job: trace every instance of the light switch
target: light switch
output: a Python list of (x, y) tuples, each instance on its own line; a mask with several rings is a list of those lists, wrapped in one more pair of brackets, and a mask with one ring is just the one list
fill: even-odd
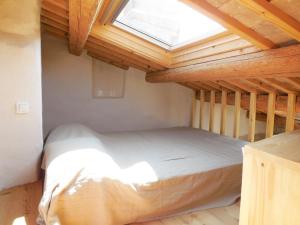
[(16, 114), (28, 114), (30, 110), (30, 107), (28, 102), (20, 101), (18, 102), (16, 102)]

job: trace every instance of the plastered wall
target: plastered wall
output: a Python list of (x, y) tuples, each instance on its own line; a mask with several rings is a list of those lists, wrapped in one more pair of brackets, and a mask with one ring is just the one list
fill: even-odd
[[(100, 132), (143, 129), (179, 126), (188, 126), (190, 123), (190, 114), (192, 94), (191, 90), (176, 84), (151, 84), (145, 82), (145, 72), (130, 68), (126, 73), (125, 90), (125, 94), (123, 98), (111, 99), (96, 99), (92, 97), (92, 58), (84, 54), (79, 57), (69, 54), (67, 44), (63, 41), (48, 35), (43, 35), (42, 42), (43, 86), (43, 102), (44, 132), (45, 136), (49, 130), (61, 124), (68, 123), (82, 123), (91, 127)], [(119, 72), (116, 67), (103, 63), (101, 64), (107, 70)]]
[[(42, 149), (42, 114), (41, 91), (41, 57), (40, 34), (40, 2), (37, 0), (1, 0), (0, 3), (0, 104), (0, 189), (6, 188), (34, 181), (38, 179), (39, 169), (39, 161)], [(28, 114), (19, 115), (15, 113), (15, 105), (17, 101), (25, 101), (29, 104), (30, 110)]]

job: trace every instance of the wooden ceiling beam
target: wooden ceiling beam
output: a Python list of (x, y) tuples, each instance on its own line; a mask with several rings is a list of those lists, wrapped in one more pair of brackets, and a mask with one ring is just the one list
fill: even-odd
[(172, 64), (176, 64), (191, 61), (189, 60), (197, 59), (210, 56), (224, 53), (230, 51), (238, 50), (253, 46), (252, 45), (252, 44), (245, 40), (240, 38), (234, 40), (219, 44), (207, 47), (207, 48), (200, 49), (197, 51), (192, 51), (186, 54), (175, 56), (177, 57), (172, 57)]
[(118, 60), (110, 58), (109, 57), (97, 54), (98, 53), (90, 52), (88, 50), (87, 55), (91, 56), (91, 57), (104, 62), (115, 66), (124, 70), (128, 70), (129, 68), (129, 67), (125, 62)]
[(231, 50), (227, 52), (214, 54), (214, 55), (207, 56), (199, 58), (195, 58), (188, 61), (176, 63), (177, 64), (171, 64), (171, 68), (177, 68), (186, 66), (195, 65), (202, 63), (214, 61), (218, 60), (235, 56), (237, 56), (252, 53), (261, 51), (259, 49), (253, 46), (249, 47), (248, 47), (236, 50)]
[(44, 31), (48, 33), (57, 37), (62, 38), (66, 40), (68, 39), (68, 32), (65, 32), (54, 27), (50, 26), (46, 24), (43, 24), (42, 29), (42, 31)]
[(291, 87), (288, 87), (281, 82), (277, 80), (270, 78), (258, 78), (259, 81), (260, 79), (260, 81), (269, 85), (276, 89), (277, 89), (285, 93), (295, 93), (295, 90), (290, 88)]
[(185, 82), (181, 82), (183, 83), (178, 82), (178, 84), (183, 86), (194, 90), (195, 91), (199, 90), (199, 87), (193, 84), (194, 83)]
[(69, 25), (68, 19), (60, 16), (56, 14), (43, 9), (41, 11), (41, 16), (45, 18), (48, 18), (54, 21), (56, 21), (56, 22), (66, 26), (70, 26)]
[(174, 49), (172, 49), (172, 53), (175, 58), (176, 56), (186, 54), (193, 51), (197, 51), (204, 48), (229, 41), (230, 40), (234, 40), (240, 38), (238, 35), (236, 35), (229, 31), (225, 31), (214, 35), (197, 41), (187, 44), (182, 45), (184, 46), (177, 47)]
[(69, 28), (68, 25), (64, 25), (55, 21), (50, 18), (47, 18), (43, 16), (41, 16), (41, 22), (42, 24), (46, 24), (53, 27), (63, 31), (66, 32), (68, 32)]
[(288, 84), (293, 86), (293, 87), (299, 91), (300, 91), (300, 79), (298, 78), (279, 78), (276, 80), (282, 81)]
[(63, 18), (67, 19), (69, 18), (68, 11), (66, 8), (59, 7), (59, 6), (54, 3), (56, 2), (45, 0), (43, 0), (42, 3), (42, 9), (52, 13)]
[(213, 83), (214, 82), (206, 81), (205, 82), (201, 82), (202, 84), (208, 87), (212, 90), (214, 91), (218, 91), (221, 92), (222, 90), (221, 86)]
[(218, 84), (234, 92), (244, 92), (244, 90), (240, 88), (226, 82), (226, 81), (219, 80), (215, 82), (219, 83)]
[(82, 52), (90, 32), (95, 21), (98, 16), (99, 11), (104, 1), (105, 0), (69, 0), (69, 52), (76, 55), (80, 55)]
[(246, 86), (251, 90), (252, 88), (252, 92), (256, 93), (257, 92), (266, 92), (268, 91), (264, 91), (266, 90), (260, 86), (245, 79), (241, 79), (240, 81), (239, 79), (239, 83), (240, 83)]
[(137, 62), (136, 61), (126, 57), (126, 56), (113, 52), (108, 49), (102, 48), (101, 49), (94, 45), (87, 43), (86, 48), (88, 51), (96, 54), (102, 56), (106, 56), (119, 61), (126, 61), (126, 62), (128, 65), (129, 66), (146, 72), (150, 70), (148, 66), (144, 64), (141, 64)]
[(42, 0), (42, 4), (50, 4), (56, 7), (66, 10), (68, 10), (68, 1), (64, 0)]
[(145, 79), (149, 82), (177, 82), (209, 80), (245, 79), (261, 77), (300, 77), (300, 44), (287, 47), (268, 50), (244, 55), (236, 56), (224, 59), (216, 60), (212, 62), (203, 63), (179, 68), (174, 68), (163, 71), (148, 73)]
[(269, 40), (243, 24), (234, 18), (224, 13), (210, 4), (205, 0), (179, 0), (211, 18), (225, 27), (229, 30), (247, 40), (252, 43), (256, 46), (262, 49), (267, 49), (276, 48), (276, 44)]
[(88, 39), (87, 44), (87, 45), (91, 44), (95, 46), (97, 46), (97, 48), (104, 48), (108, 49), (113, 52), (123, 55), (127, 56), (126, 57), (134, 60), (138, 62), (136, 63), (142, 63), (146, 64), (155, 71), (167, 69), (164, 67), (158, 64), (147, 59), (141, 57), (135, 54), (133, 54), (129, 51), (121, 48), (119, 48), (111, 44), (101, 40), (95, 38), (90, 36)]
[(283, 30), (285, 32), (291, 37), (299, 41), (300, 41), (300, 23), (294, 18), (281, 10), (274, 5), (268, 0), (239, 0), (241, 3), (254, 11)]
[(229, 80), (225, 82), (232, 84), (230, 85), (232, 85), (236, 86), (241, 89), (245, 91), (250, 93), (252, 92), (257, 93), (257, 89), (250, 86), (246, 84), (245, 84), (239, 80)]
[(251, 85), (259, 90), (260, 90), (267, 93), (277, 93), (278, 91), (274, 88), (262, 82), (255, 79), (251, 79), (247, 80), (243, 80), (244, 83), (249, 83), (247, 84)]
[(224, 86), (217, 82), (213, 81), (205, 81), (205, 84), (210, 85), (208, 86), (215, 87), (213, 88), (220, 90), (218, 91), (223, 91), (223, 90), (228, 92), (232, 92), (232, 90)]
[(203, 83), (199, 82), (193, 82), (194, 85), (198, 87), (199, 90), (212, 91), (212, 90), (215, 91), (220, 91)]

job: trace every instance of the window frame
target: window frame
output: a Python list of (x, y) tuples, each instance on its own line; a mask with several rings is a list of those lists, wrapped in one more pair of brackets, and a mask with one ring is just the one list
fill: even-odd
[(115, 11), (111, 21), (111, 25), (120, 29), (121, 29), (146, 41), (156, 45), (170, 52), (180, 49), (201, 41), (217, 35), (227, 31), (226, 27), (224, 31), (220, 31), (220, 32), (204, 38), (197, 37), (187, 41), (174, 45), (173, 46), (167, 43), (144, 32), (138, 30), (132, 27), (117, 20), (117, 18), (124, 8), (129, 2), (131, 0), (124, 0), (118, 9)]

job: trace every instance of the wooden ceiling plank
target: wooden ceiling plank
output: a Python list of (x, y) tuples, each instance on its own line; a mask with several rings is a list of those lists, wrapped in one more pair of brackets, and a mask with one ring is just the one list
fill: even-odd
[(224, 13), (218, 9), (209, 4), (206, 0), (181, 0), (182, 2), (187, 4), (204, 14), (213, 19), (217, 22), (221, 24), (229, 30), (254, 44), (256, 46), (262, 49), (268, 49), (275, 48), (276, 46), (273, 42), (262, 36), (253, 30), (243, 24), (234, 18)]
[(119, 61), (126, 61), (127, 64), (132, 67), (146, 72), (150, 70), (149, 69), (146, 65), (137, 64), (136, 61), (129, 59), (128, 58), (116, 53), (110, 51), (104, 48), (101, 49), (101, 50), (92, 46), (88, 45), (86, 49), (90, 52), (97, 54), (101, 56), (108, 56), (111, 58), (115, 59)]
[(218, 90), (221, 91), (226, 90), (224, 91), (230, 92), (234, 91), (226, 87), (215, 81), (205, 81), (205, 85), (206, 84), (212, 87), (213, 87)]
[(210, 62), (218, 60), (235, 56), (237, 56), (252, 53), (261, 51), (259, 49), (253, 46), (249, 47), (248, 47), (236, 50), (230, 50), (230, 51), (209, 56), (200, 58), (192, 59), (188, 61), (176, 63), (171, 64), (171, 68), (176, 68), (188, 66), (192, 65), (196, 65), (201, 63)]
[(251, 82), (250, 80), (242, 79), (239, 81), (245, 85), (249, 86), (252, 90), (253, 87), (253, 89), (258, 91), (260, 92), (264, 92), (268, 93), (269, 91), (269, 90), (265, 88), (260, 85), (255, 83), (256, 82)]
[(260, 79), (260, 81), (265, 83), (285, 93), (295, 93), (295, 91), (294, 90), (289, 88), (284, 85), (283, 84), (283, 83), (272, 78), (258, 78), (259, 81)]
[(143, 39), (133, 35), (132, 34), (113, 26), (109, 25), (104, 25), (96, 24), (93, 28), (92, 33), (91, 31), (91, 36), (95, 38), (111, 44), (112, 45), (130, 52), (132, 54), (134, 54), (152, 61), (160, 65), (168, 68), (170, 65), (170, 59), (168, 54), (166, 50), (156, 45), (146, 41)]
[(230, 91), (234, 91), (234, 92), (238, 91), (240, 92), (244, 92), (244, 90), (240, 88), (230, 84), (225, 81), (219, 80), (215, 82), (217, 82), (217, 83), (226, 88), (230, 90)]
[(299, 91), (300, 91), (300, 82), (299, 78), (279, 78), (276, 80), (278, 80), (282, 81), (291, 85), (296, 89)]
[(251, 92), (255, 92), (256, 93), (257, 91), (258, 90), (252, 87), (248, 87), (250, 86), (243, 83), (239, 80), (227, 80), (226, 82), (231, 84), (232, 85), (236, 86), (245, 91), (251, 93)]
[(221, 44), (208, 47), (195, 52), (193, 52), (175, 57), (172, 57), (172, 62), (170, 63), (175, 64), (185, 62), (195, 59), (197, 59), (214, 55), (225, 53), (225, 52), (237, 50), (249, 47), (253, 46), (252, 45), (252, 44), (245, 40), (240, 38), (235, 40), (227, 42)]
[(164, 71), (156, 72), (147, 74), (146, 80), (150, 82), (172, 82), (189, 81), (212, 80), (242, 79), (262, 77), (300, 77), (300, 45), (294, 45), (287, 47), (277, 49), (273, 49), (259, 52), (227, 58), (199, 64), (178, 68), (169, 69)]
[(90, 32), (95, 21), (98, 16), (98, 14), (104, 0), (88, 0), (90, 1), (82, 0), (69, 0), (69, 52), (75, 55), (80, 55), (82, 52)]
[(87, 56), (88, 55), (96, 59), (104, 62), (115, 66), (120, 68), (124, 70), (128, 70), (129, 68), (129, 66), (128, 65), (123, 63), (124, 62), (118, 62), (114, 59), (109, 58), (104, 56), (101, 56), (92, 52), (87, 52)]
[(54, 27), (65, 32), (68, 32), (68, 26), (64, 25), (61, 24), (49, 18), (45, 18), (44, 16), (41, 16), (41, 23), (46, 24), (50, 26)]
[(221, 92), (222, 91), (222, 87), (219, 85), (209, 81), (204, 81), (206, 82), (202, 82), (203, 84), (212, 88), (217, 91)]
[(200, 91), (201, 89), (207, 91), (212, 91), (210, 90), (218, 91), (220, 90), (217, 90), (200, 82), (193, 82), (194, 85), (197, 86)]
[(50, 26), (46, 24), (43, 24), (42, 29), (42, 30), (47, 32), (48, 33), (57, 37), (62, 38), (67, 40), (68, 38), (68, 32), (65, 32), (54, 27)]
[(239, 0), (241, 3), (254, 11), (283, 30), (285, 32), (291, 37), (299, 41), (300, 41), (300, 23), (294, 18), (277, 7), (269, 1), (267, 0)]
[(229, 31), (225, 31), (221, 33), (219, 33), (217, 34), (200, 40), (193, 42), (189, 44), (184, 44), (183, 46), (175, 48), (176, 49), (171, 50), (174, 57), (194, 51), (198, 51), (200, 49), (205, 48), (210, 46), (215, 45), (219, 43), (227, 42), (229, 40), (233, 40), (239, 38), (241, 38)]
[(126, 50), (119, 48), (101, 40), (96, 39), (92, 37), (89, 37), (86, 45), (92, 45), (96, 48), (105, 48), (113, 52), (126, 56), (126, 57), (136, 61), (139, 63), (143, 63), (147, 65), (152, 69), (153, 67), (153, 70), (163, 70), (167, 68), (157, 64), (156, 63), (141, 57), (130, 52)]
[(185, 82), (187, 83), (183, 82), (178, 82), (177, 84), (181, 85), (188, 88), (193, 89), (195, 91), (199, 90), (199, 88), (191, 83)]
[(41, 16), (46, 17), (44, 18), (48, 18), (54, 21), (56, 21), (56, 22), (66, 26), (70, 26), (69, 25), (68, 19), (65, 18), (53, 13), (43, 9), (41, 11)]
[(270, 86), (266, 84), (265, 84), (262, 82), (255, 79), (250, 79), (246, 80), (243, 80), (243, 82), (253, 86), (255, 88), (264, 92), (269, 93), (277, 93), (278, 91), (274, 88), (273, 88)]
[(241, 38), (237, 35), (233, 34), (230, 32), (227, 31), (220, 34), (215, 35), (206, 39), (198, 41), (199, 42), (194, 42), (192, 46), (187, 45), (183, 46), (179, 51), (178, 49), (172, 50), (172, 57), (176, 57), (192, 53), (192, 52), (196, 52), (204, 49), (225, 43), (239, 39)]
[(49, 4), (53, 5), (57, 7), (65, 10), (68, 11), (68, 1), (62, 0), (61, 1), (57, 0), (42, 0), (42, 4)]
[(52, 4), (52, 2), (44, 1), (42, 1), (42, 9), (57, 15), (66, 19), (68, 19), (69, 18), (68, 13), (69, 12), (65, 9), (58, 7), (57, 6)]

